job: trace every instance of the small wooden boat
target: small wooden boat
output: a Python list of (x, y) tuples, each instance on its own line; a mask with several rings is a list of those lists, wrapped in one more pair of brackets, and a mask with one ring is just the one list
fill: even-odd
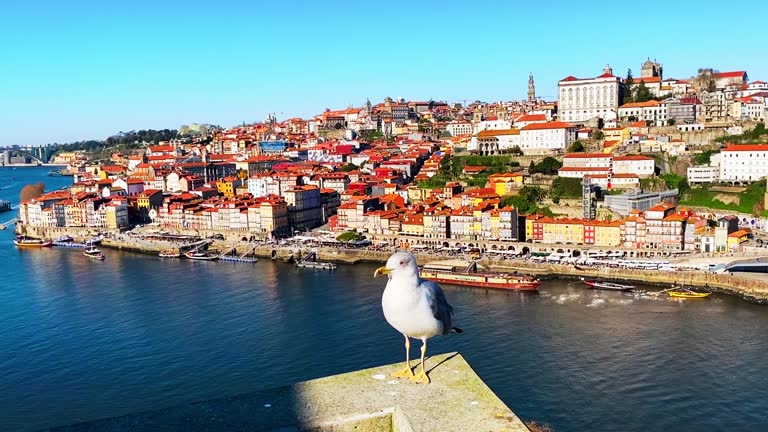
[(23, 236), (17, 236), (13, 241), (16, 246), (22, 248), (36, 248), (49, 247), (53, 245), (52, 241), (29, 237)]
[(615, 283), (609, 282), (595, 281), (591, 281), (583, 280), (582, 282), (587, 285), (594, 289), (604, 290), (623, 291), (630, 291), (636, 287), (632, 285), (626, 285)]
[(164, 258), (177, 258), (181, 257), (181, 253), (177, 250), (164, 250), (159, 253), (159, 257)]
[(711, 295), (711, 292), (695, 292), (691, 290), (683, 289), (674, 289), (666, 291), (669, 297), (673, 298), (696, 299), (705, 298)]
[(94, 247), (90, 247), (83, 252), (83, 255), (87, 257), (88, 258), (96, 260), (103, 260), (105, 259), (105, 255), (98, 249)]

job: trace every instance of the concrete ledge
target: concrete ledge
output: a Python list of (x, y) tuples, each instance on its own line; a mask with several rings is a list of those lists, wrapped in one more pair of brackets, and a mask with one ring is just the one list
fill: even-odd
[(430, 357), (426, 363), (432, 384), (418, 385), (406, 380), (396, 380), (389, 377), (389, 373), (402, 367), (402, 364), (387, 365), (211, 401), (200, 402), (154, 411), (51, 429), (58, 432), (112, 432), (173, 430), (196, 431), (291, 431), (334, 432), (359, 431), (390, 432), (488, 431), (529, 432), (529, 430), (507, 406), (492, 392), (458, 352)]

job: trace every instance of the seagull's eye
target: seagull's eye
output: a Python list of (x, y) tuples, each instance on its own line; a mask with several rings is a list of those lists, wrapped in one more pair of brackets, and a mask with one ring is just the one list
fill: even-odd
[(403, 267), (406, 263), (406, 261), (401, 261), (400, 263)]

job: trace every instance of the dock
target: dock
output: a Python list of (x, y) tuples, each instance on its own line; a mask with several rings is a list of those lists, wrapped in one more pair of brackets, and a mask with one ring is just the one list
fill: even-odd
[(53, 241), (52, 245), (57, 247), (72, 248), (86, 248), (88, 247), (92, 245), (90, 245), (85, 243), (65, 242)]
[(330, 270), (335, 270), (337, 267), (335, 263), (318, 261), (316, 260), (317, 256), (317, 252), (313, 250), (304, 257), (296, 262), (296, 267)]

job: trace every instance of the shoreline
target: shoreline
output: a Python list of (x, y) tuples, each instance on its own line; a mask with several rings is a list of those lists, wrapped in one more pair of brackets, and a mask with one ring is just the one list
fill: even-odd
[[(729, 273), (722, 274), (696, 271), (665, 272), (601, 267), (589, 267), (579, 268), (569, 265), (542, 263), (514, 260), (498, 260), (482, 259), (477, 262), (494, 272), (517, 272), (536, 276), (544, 280), (557, 278), (573, 280), (588, 279), (597, 279), (621, 282), (639, 283), (647, 285), (665, 287), (675, 284), (680, 284), (707, 290), (720, 294), (735, 296), (750, 303), (768, 305), (768, 280), (758, 280)], [(362, 263), (379, 264), (385, 262), (391, 254), (390, 250), (382, 251), (363, 249), (348, 249), (329, 247), (309, 247), (247, 243), (239, 241), (215, 240), (211, 247), (222, 251), (235, 249), (239, 255), (251, 249), (253, 256), (262, 259), (282, 260), (294, 256), (316, 250), (318, 260), (342, 264), (353, 264)], [(139, 239), (118, 233), (112, 233), (112, 237), (102, 240), (102, 247), (157, 256), (160, 251), (184, 246), (178, 242)], [(50, 238), (66, 235), (83, 240), (95, 237), (103, 229), (62, 227), (48, 228), (26, 227), (26, 232), (31, 235)], [(431, 261), (450, 258), (426, 253), (414, 252), (420, 266)]]

